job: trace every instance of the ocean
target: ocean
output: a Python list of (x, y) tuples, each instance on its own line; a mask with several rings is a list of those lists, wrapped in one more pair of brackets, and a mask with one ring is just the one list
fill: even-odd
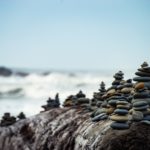
[[(0, 117), (6, 112), (10, 112), (11, 114), (15, 116), (19, 114), (22, 110), (26, 115), (28, 117), (37, 114), (41, 111), (43, 110), (41, 106), (46, 104), (46, 99), (47, 101), (48, 97), (54, 98), (56, 93), (59, 93), (60, 99), (61, 104), (62, 104), (66, 97), (72, 94), (76, 94), (79, 90), (81, 90), (85, 93), (88, 98), (92, 98), (93, 94), (93, 92), (97, 92), (99, 88), (100, 81), (104, 81), (106, 85), (106, 88), (111, 86), (112, 81), (114, 80), (113, 75), (117, 72), (114, 72), (109, 70), (107, 71), (77, 71), (73, 72), (65, 71), (52, 71), (49, 73), (45, 73), (45, 74), (34, 71), (31, 71), (29, 75), (24, 77), (20, 76), (14, 75), (8, 77), (4, 77), (0, 76), (0, 108), (1, 106), (0, 113)], [(126, 79), (131, 78), (131, 73), (129, 70), (126, 74)]]

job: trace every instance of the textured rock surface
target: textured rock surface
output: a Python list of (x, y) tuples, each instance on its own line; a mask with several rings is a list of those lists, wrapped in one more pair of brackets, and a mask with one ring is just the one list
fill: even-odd
[(89, 113), (84, 113), (80, 110), (65, 108), (57, 108), (37, 115), (27, 119), (19, 121), (13, 125), (8, 127), (0, 127), (0, 150), (117, 150), (146, 150), (150, 149), (150, 144), (149, 146), (150, 138), (150, 126), (140, 123), (132, 124), (130, 129), (121, 131), (119, 130), (114, 130), (110, 128), (111, 121), (109, 120), (102, 121), (95, 123), (91, 121)]

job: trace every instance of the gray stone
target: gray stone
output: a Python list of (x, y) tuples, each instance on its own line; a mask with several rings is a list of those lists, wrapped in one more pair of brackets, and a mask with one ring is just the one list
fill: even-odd
[(132, 116), (132, 120), (135, 121), (139, 121), (143, 120), (144, 117), (142, 112), (138, 111), (133, 111)]

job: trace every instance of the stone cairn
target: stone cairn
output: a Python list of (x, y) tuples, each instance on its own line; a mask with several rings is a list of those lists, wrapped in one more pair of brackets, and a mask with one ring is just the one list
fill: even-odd
[(111, 120), (115, 122), (112, 122), (110, 126), (114, 129), (128, 129), (129, 127), (129, 123), (128, 125), (129, 118), (128, 111), (130, 108), (130, 106), (128, 102), (124, 100), (118, 100), (116, 103), (117, 107), (114, 112), (110, 117)]
[(117, 86), (121, 84), (120, 83), (123, 81), (123, 77), (124, 73), (123, 75), (122, 71), (120, 71), (113, 76), (115, 79), (112, 83), (112, 85), (102, 97), (104, 101), (103, 102), (101, 105), (101, 108), (98, 109), (91, 114), (92, 120), (93, 121), (99, 121), (105, 119), (109, 118), (108, 117), (108, 115), (112, 114), (114, 111), (116, 107), (116, 103), (118, 100), (119, 98), (120, 100), (120, 94), (118, 94), (117, 90)]
[(16, 122), (16, 118), (15, 117), (10, 115), (10, 113), (6, 112), (8, 113), (4, 113), (4, 117), (3, 115), (2, 119), (0, 123), (0, 126), (5, 127), (3, 126), (8, 126), (14, 124)]
[(134, 81), (136, 81), (135, 88), (134, 99), (132, 101), (133, 109), (131, 110), (132, 116), (132, 120), (135, 121), (143, 121), (148, 123), (150, 120), (150, 111), (149, 107), (150, 103), (150, 68), (147, 63), (148, 62), (144, 62), (138, 70), (139, 71), (135, 73), (138, 77), (133, 78)]
[(17, 117), (19, 120), (24, 119), (26, 119), (26, 117), (24, 113), (22, 112), (21, 111)]
[(100, 85), (100, 87), (99, 92), (94, 92), (93, 95), (93, 100), (97, 101), (96, 102), (97, 107), (100, 107), (104, 100), (104, 98), (102, 97), (106, 92), (105, 85), (106, 84), (102, 81)]
[(55, 99), (51, 99), (50, 96), (48, 100), (47, 99), (47, 104), (40, 107), (44, 108), (44, 111), (47, 111), (53, 108), (59, 108), (60, 106), (59, 94), (57, 93), (55, 97)]
[(86, 99), (86, 95), (80, 90), (76, 95), (71, 95), (68, 97), (67, 98), (64, 102), (63, 106), (66, 107), (72, 107), (79, 108), (79, 106), (82, 107), (88, 107), (89, 105), (90, 100), (87, 98)]

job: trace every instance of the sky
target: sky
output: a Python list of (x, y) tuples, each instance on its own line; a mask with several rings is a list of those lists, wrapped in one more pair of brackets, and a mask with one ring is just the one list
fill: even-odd
[(0, 64), (8, 67), (25, 68), (35, 68), (65, 70), (90, 70), (113, 69), (133, 69), (138, 68), (143, 61), (150, 63), (150, 0), (0, 0)]

